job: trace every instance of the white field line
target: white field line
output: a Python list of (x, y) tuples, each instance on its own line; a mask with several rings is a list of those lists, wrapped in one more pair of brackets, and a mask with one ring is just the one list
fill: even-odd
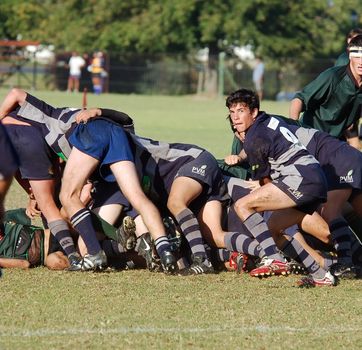
[(362, 331), (362, 327), (343, 327), (313, 328), (304, 327), (299, 328), (284, 326), (277, 327), (263, 326), (257, 326), (253, 327), (218, 327), (196, 328), (168, 328), (146, 327), (130, 327), (108, 328), (101, 328), (97, 329), (91, 328), (75, 328), (49, 329), (45, 328), (36, 330), (22, 330), (18, 331), (0, 330), (0, 337), (41, 337), (56, 336), (79, 335), (86, 335), (99, 334), (103, 335), (112, 334), (155, 334), (182, 333), (186, 334), (201, 333), (225, 333), (232, 332), (247, 333), (254, 332), (263, 334), (282, 333), (286, 333), (291, 334), (296, 333), (307, 333), (311, 335), (323, 335), (341, 333), (356, 333)]

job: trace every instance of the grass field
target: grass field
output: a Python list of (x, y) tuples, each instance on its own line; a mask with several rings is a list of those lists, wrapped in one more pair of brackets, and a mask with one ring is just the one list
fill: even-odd
[[(0, 282), (0, 349), (220, 349), (224, 348), (245, 349), (360, 349), (362, 345), (362, 280), (343, 281), (337, 287), (302, 290), (295, 287), (298, 276), (276, 277), (261, 281), (226, 271), (219, 274), (183, 278), (151, 273), (147, 271), (129, 271), (105, 273), (80, 273), (52, 272), (43, 267), (26, 271), (18, 270), (6, 270)], [(113, 108), (125, 111), (133, 117), (139, 134), (161, 140), (194, 143), (208, 148), (218, 159), (228, 154), (232, 136), (225, 118), (226, 112), (223, 100), (199, 99), (193, 96), (180, 97), (117, 95), (88, 96), (88, 105)], [(57, 106), (81, 106), (82, 94), (37, 92), (36, 95)], [(8, 209), (24, 206), (25, 197), (14, 183), (6, 202)], [(261, 107), (271, 113), (287, 114), (288, 104), (265, 101)], [(7, 91), (0, 91), (0, 99)]]

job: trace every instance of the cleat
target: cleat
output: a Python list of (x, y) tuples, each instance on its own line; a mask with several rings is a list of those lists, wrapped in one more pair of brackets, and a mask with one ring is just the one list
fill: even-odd
[(128, 216), (123, 217), (122, 225), (116, 230), (117, 238), (117, 242), (121, 244), (123, 248), (127, 250), (131, 250), (135, 248), (136, 242), (136, 225), (132, 217)]
[(169, 251), (164, 251), (161, 256), (160, 259), (161, 265), (163, 269), (164, 273), (169, 274), (173, 274), (178, 270), (177, 263), (177, 262), (173, 254)]
[(154, 246), (151, 237), (149, 233), (145, 233), (138, 238), (140, 240), (138, 248), (138, 255), (143, 257), (145, 259), (147, 267), (149, 271), (154, 272), (162, 271), (162, 269), (160, 261), (156, 256), (153, 248)]
[(275, 275), (286, 275), (290, 274), (290, 268), (287, 262), (283, 261), (281, 261), (264, 257), (261, 261), (259, 265), (250, 272), (251, 277), (267, 277)]
[(81, 270), (84, 271), (100, 271), (104, 270), (107, 266), (107, 258), (104, 251), (100, 250), (97, 254), (93, 255), (87, 254), (83, 257), (82, 261)]
[(298, 287), (303, 288), (309, 288), (327, 286), (335, 286), (337, 285), (337, 281), (335, 277), (328, 271), (323, 278), (320, 279), (314, 278), (311, 276), (304, 277), (300, 280), (297, 283)]
[(205, 260), (202, 256), (196, 256), (192, 258), (193, 262), (191, 266), (180, 271), (178, 275), (186, 276), (193, 275), (206, 274), (215, 273), (214, 269), (211, 263), (207, 261), (206, 263)]
[(258, 258), (253, 256), (237, 252), (232, 252), (232, 253), (229, 260), (230, 269), (231, 268), (237, 271), (237, 273), (248, 272), (249, 272), (257, 267), (256, 260), (257, 262)]
[(308, 273), (308, 272), (304, 265), (303, 265), (299, 263), (293, 259), (292, 259), (288, 262), (289, 268), (290, 266), (290, 271), (292, 274), (301, 275), (307, 275)]
[(81, 256), (77, 253), (73, 253), (68, 256), (68, 258), (70, 265), (69, 267), (64, 270), (69, 271), (73, 272), (76, 271), (80, 271), (82, 268), (82, 260)]
[(332, 265), (331, 264), (330, 271), (333, 276), (334, 276), (341, 279), (352, 279), (356, 278), (357, 274), (356, 268), (355, 266), (351, 264), (336, 263)]

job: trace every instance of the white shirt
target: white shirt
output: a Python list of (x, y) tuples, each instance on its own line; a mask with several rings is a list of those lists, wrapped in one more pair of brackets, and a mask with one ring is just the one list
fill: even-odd
[(85, 60), (80, 56), (72, 56), (69, 61), (69, 71), (70, 75), (81, 75), (81, 69), (85, 64)]

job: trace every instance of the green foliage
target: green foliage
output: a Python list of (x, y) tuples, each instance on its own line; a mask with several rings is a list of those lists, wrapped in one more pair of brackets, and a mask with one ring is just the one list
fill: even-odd
[(170, 0), (62, 0), (2, 0), (0, 4), (0, 35), (13, 40), (20, 34), (23, 39), (38, 40), (56, 45), (57, 49), (86, 51), (99, 50), (141, 53), (180, 52), (186, 54), (201, 47), (208, 46), (213, 54), (221, 49), (221, 42), (240, 45), (251, 44), (257, 52), (272, 60), (290, 57), (297, 57), (307, 60), (316, 57), (336, 56), (343, 49), (345, 34), (353, 27), (360, 25), (358, 17), (353, 23), (352, 12), (360, 12), (360, 0), (319, 0), (315, 1), (303, 0), (245, 0), (241, 1), (223, 0), (184, 0), (180, 1)]

